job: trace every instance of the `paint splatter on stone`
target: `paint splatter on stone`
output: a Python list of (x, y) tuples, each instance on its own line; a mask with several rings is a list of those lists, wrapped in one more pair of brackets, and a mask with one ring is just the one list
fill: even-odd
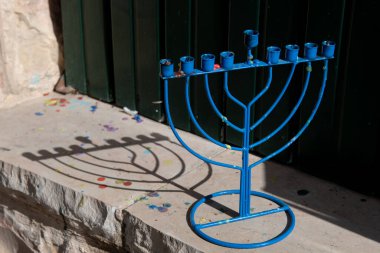
[(103, 125), (103, 127), (106, 131), (110, 132), (114, 132), (118, 130), (119, 128), (114, 127), (108, 124), (104, 124), (106, 125)]
[(96, 180), (99, 181), (105, 181), (105, 178), (104, 177), (100, 177)]
[(170, 208), (172, 205), (169, 203), (165, 203), (164, 202), (163, 207), (168, 208)]
[(45, 106), (59, 106), (64, 107), (69, 104), (71, 103), (66, 99), (64, 98), (52, 98), (50, 99), (49, 99), (44, 102)]
[(102, 185), (104, 184), (97, 186), (101, 189), (103, 189), (107, 188), (107, 185)]
[(165, 207), (157, 207), (157, 210), (160, 212), (166, 212), (169, 210)]
[(147, 196), (152, 197), (159, 197), (160, 196), (159, 193), (155, 192), (151, 192), (147, 194)]
[(90, 107), (90, 111), (94, 113), (98, 108), (97, 105), (93, 105)]
[(153, 209), (152, 210), (157, 208), (157, 206), (152, 204), (149, 204), (148, 207), (149, 209)]
[(125, 186), (129, 186), (132, 185), (132, 182), (128, 181), (127, 181), (123, 182), (124, 187)]
[(123, 184), (124, 182), (124, 180), (119, 179), (114, 181), (116, 182), (114, 183), (119, 184)]
[(173, 161), (171, 160), (164, 160), (163, 163), (163, 165), (168, 166), (172, 165), (173, 163)]
[(147, 154), (151, 154), (152, 152), (148, 149), (146, 149), (146, 151), (145, 149), (143, 153), (147, 155)]
[(36, 112), (35, 115), (38, 116), (43, 116), (45, 114), (41, 112)]
[(133, 118), (137, 123), (141, 123), (143, 121), (140, 116), (136, 114)]

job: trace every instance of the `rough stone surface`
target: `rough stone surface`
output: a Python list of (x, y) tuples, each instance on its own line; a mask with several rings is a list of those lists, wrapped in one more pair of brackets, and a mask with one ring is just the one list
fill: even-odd
[(36, 97), (47, 91), (51, 91), (58, 80), (60, 76), (60, 66), (62, 66), (62, 53), (58, 41), (61, 39), (60, 34), (60, 30), (53, 25), (53, 21), (58, 14), (57, 10), (59, 1), (51, 0), (0, 0), (0, 107), (9, 107), (31, 98)]
[(41, 177), (6, 163), (0, 162), (0, 211), (0, 227), (12, 232), (33, 252), (115, 252), (119, 251), (122, 247), (121, 224), (115, 217), (115, 209), (97, 200)]

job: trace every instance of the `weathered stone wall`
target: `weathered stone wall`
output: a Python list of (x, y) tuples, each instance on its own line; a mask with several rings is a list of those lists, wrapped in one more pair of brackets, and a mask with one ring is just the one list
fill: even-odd
[(54, 26), (54, 22), (60, 22), (59, 14), (59, 0), (0, 0), (0, 107), (8, 107), (34, 97), (39, 96), (43, 93), (52, 90), (59, 78), (63, 59), (59, 44), (61, 38), (59, 25)]
[[(122, 235), (122, 220), (121, 211), (109, 206), (104, 203), (46, 179), (17, 167), (0, 161), (0, 253), (12, 252), (65, 253), (94, 253), (117, 252), (128, 252), (123, 248)], [(1, 243), (5, 241), (9, 243)]]

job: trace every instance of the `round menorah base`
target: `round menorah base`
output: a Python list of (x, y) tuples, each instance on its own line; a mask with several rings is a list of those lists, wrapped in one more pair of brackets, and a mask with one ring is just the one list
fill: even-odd
[[(195, 224), (195, 214), (199, 206), (200, 206), (208, 200), (219, 196), (236, 194), (240, 195), (240, 190), (227, 190), (225, 191), (217, 192), (204, 197), (196, 202), (192, 208), (190, 214), (190, 221), (192, 228), (199, 236), (208, 241), (215, 244), (226, 247), (242, 249), (256, 248), (268, 246), (277, 243), (282, 240), (289, 235), (292, 231), (295, 225), (295, 218), (294, 214), (288, 205), (287, 205), (281, 200), (270, 195), (261, 192), (253, 191), (250, 192), (251, 195), (263, 198), (275, 203), (280, 207), (274, 209), (268, 210), (262, 212), (254, 213), (244, 216), (240, 216), (229, 219), (223, 220), (202, 224)], [(288, 221), (287, 225), (282, 232), (273, 238), (269, 240), (261, 242), (242, 244), (244, 243), (236, 243), (223, 241), (210, 236), (202, 231), (202, 229), (221, 225), (250, 219), (272, 214), (284, 211), (287, 215)]]

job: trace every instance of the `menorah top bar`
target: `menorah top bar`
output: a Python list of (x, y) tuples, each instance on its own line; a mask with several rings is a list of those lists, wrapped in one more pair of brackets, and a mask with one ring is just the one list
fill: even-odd
[(254, 30), (246, 30), (243, 32), (244, 38), (244, 44), (247, 49), (247, 61), (245, 62), (234, 64), (234, 59), (235, 53), (230, 51), (220, 52), (220, 65), (215, 63), (215, 55), (207, 53), (201, 56), (201, 69), (194, 69), (195, 58), (191, 56), (184, 56), (180, 58), (179, 70), (174, 73), (174, 62), (170, 59), (163, 59), (160, 61), (161, 73), (161, 77), (163, 80), (193, 76), (210, 74), (244, 69), (264, 67), (269, 67), (281, 65), (302, 63), (314, 61), (328, 60), (334, 58), (335, 43), (332, 41), (322, 41), (322, 47), (321, 56), (317, 56), (318, 44), (311, 42), (304, 43), (304, 58), (298, 57), (298, 54), (300, 47), (294, 44), (289, 44), (285, 46), (285, 60), (280, 59), (281, 48), (276, 46), (271, 46), (267, 47), (266, 62), (255, 59), (252, 54), (252, 49), (258, 46), (259, 33)]
[(282, 65), (304, 63), (314, 61), (320, 61), (325, 60), (332, 59), (335, 57), (331, 57), (317, 56), (317, 57), (313, 59), (309, 59), (298, 57), (296, 61), (290, 61), (279, 59), (280, 60), (276, 63), (267, 63), (259, 60), (255, 60), (253, 64), (248, 64), (245, 62), (233, 64), (233, 67), (229, 69), (221, 68), (214, 68), (213, 70), (209, 71), (203, 71), (199, 69), (194, 69), (192, 73), (188, 74), (182, 73), (175, 73), (171, 76), (166, 77), (161, 75), (161, 79), (165, 80), (170, 79), (182, 78), (190, 76), (196, 76), (208, 74), (212, 74), (224, 72), (229, 71), (235, 71), (237, 70), (246, 69), (264, 67), (270, 67)]

